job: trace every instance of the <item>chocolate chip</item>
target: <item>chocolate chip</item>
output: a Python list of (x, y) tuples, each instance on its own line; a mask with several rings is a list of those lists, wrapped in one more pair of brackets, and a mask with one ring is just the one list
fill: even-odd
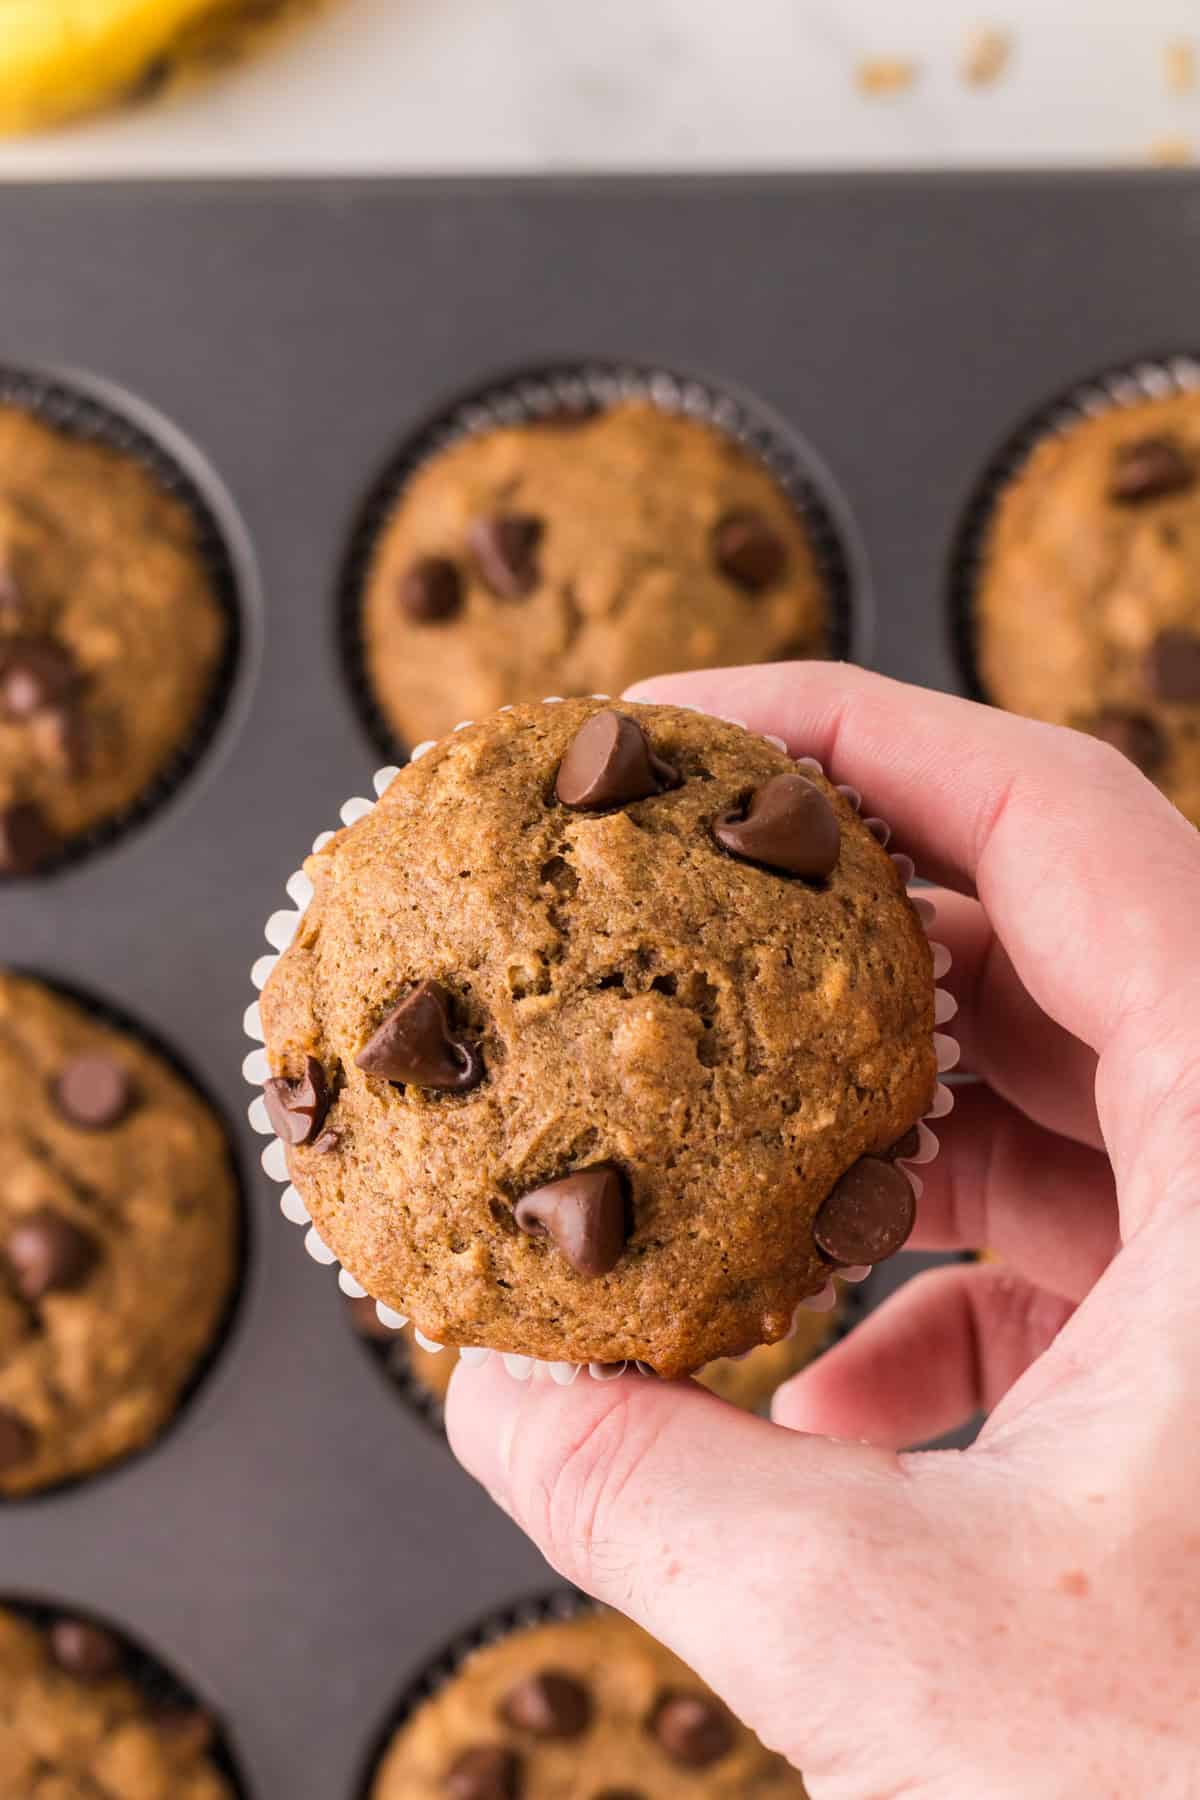
[(451, 1031), (449, 995), (437, 982), (425, 980), (417, 984), (404, 999), (391, 1009), (356, 1059), (357, 1066), (369, 1074), (400, 1084), (462, 1093), (476, 1086), (485, 1074), (484, 1062), (478, 1046)]
[(552, 1669), (537, 1672), (511, 1689), (504, 1699), (501, 1710), (503, 1718), (511, 1726), (542, 1738), (559, 1739), (576, 1737), (587, 1729), (592, 1715), (592, 1702), (587, 1689), (571, 1675)]
[(711, 828), (716, 841), (733, 856), (811, 880), (827, 878), (837, 864), (840, 848), (840, 827), (835, 812), (822, 791), (800, 774), (779, 774), (755, 789), (745, 812), (731, 811), (719, 816)]
[(725, 515), (714, 528), (711, 543), (713, 559), (720, 571), (739, 587), (750, 593), (761, 593), (779, 579), (786, 565), (786, 551), (782, 539), (762, 514), (751, 510), (738, 510)]
[(1168, 752), (1167, 740), (1155, 722), (1146, 715), (1117, 709), (1108, 709), (1084, 722), (1084, 728), (1092, 735), (1116, 748), (1145, 773), (1150, 774), (1159, 769), (1166, 760)]
[(910, 1160), (917, 1155), (920, 1148), (920, 1133), (915, 1125), (899, 1139), (890, 1146), (883, 1154), (890, 1160)]
[(729, 1717), (717, 1703), (701, 1694), (673, 1693), (663, 1697), (652, 1716), (651, 1729), (666, 1753), (675, 1761), (691, 1768), (705, 1767), (725, 1756), (734, 1746), (734, 1733)]
[(35, 1433), (22, 1416), (6, 1407), (0, 1406), (0, 1476), (8, 1473), (32, 1459), (36, 1449), (37, 1442)]
[(319, 1134), (331, 1101), (328, 1084), (322, 1064), (312, 1056), (306, 1056), (303, 1074), (295, 1079), (272, 1077), (264, 1082), (264, 1100), (269, 1119), (276, 1134), (283, 1142), (296, 1146), (310, 1143)]
[(679, 786), (681, 778), (675, 768), (653, 752), (640, 726), (629, 716), (607, 709), (593, 714), (575, 734), (558, 769), (555, 790), (558, 801), (572, 810), (598, 811), (627, 805)]
[(328, 1154), (338, 1149), (341, 1142), (341, 1133), (334, 1130), (326, 1130), (312, 1142), (311, 1148), (315, 1154)]
[(54, 1085), (54, 1096), (59, 1109), (71, 1124), (81, 1129), (96, 1130), (112, 1128), (122, 1121), (132, 1107), (134, 1096), (132, 1081), (124, 1066), (102, 1052), (87, 1052), (74, 1057), (61, 1071)]
[(61, 849), (60, 840), (35, 802), (18, 802), (0, 810), (0, 875), (23, 875), (35, 873)]
[(627, 1208), (623, 1175), (613, 1164), (600, 1164), (573, 1173), (529, 1192), (516, 1203), (515, 1218), (520, 1229), (531, 1235), (547, 1234), (572, 1268), (584, 1277), (597, 1278), (610, 1272), (619, 1261), (627, 1238)]
[(539, 578), (537, 550), (544, 531), (542, 521), (533, 515), (511, 513), (482, 517), (473, 521), (468, 530), (468, 540), (485, 583), (499, 597), (509, 599), (522, 597), (534, 590)]
[(40, 712), (58, 707), (72, 693), (77, 681), (76, 665), (68, 651), (48, 637), (23, 636), (0, 639), (0, 714), (11, 720), (25, 720)]
[(844, 1173), (823, 1202), (815, 1218), (813, 1232), (818, 1248), (833, 1262), (848, 1266), (878, 1263), (897, 1252), (909, 1238), (915, 1221), (915, 1201), (912, 1186), (902, 1170), (879, 1157), (863, 1156)]
[(446, 558), (427, 557), (416, 561), (402, 577), (399, 586), (399, 596), (402, 609), (414, 622), (427, 624), (446, 620), (458, 612), (462, 603), (462, 582), (456, 565)]
[(1172, 438), (1159, 436), (1141, 439), (1119, 446), (1113, 461), (1109, 492), (1111, 500), (1126, 504), (1138, 504), (1187, 489), (1194, 483), (1195, 475), (1191, 462), (1184, 449)]
[(73, 1289), (82, 1283), (98, 1260), (99, 1250), (95, 1239), (70, 1220), (46, 1206), (17, 1219), (4, 1245), (4, 1255), (12, 1271), (18, 1293), (28, 1302), (36, 1302), (49, 1293)]
[(353, 1327), (359, 1335), (373, 1342), (389, 1344), (395, 1344), (398, 1333), (380, 1320), (374, 1299), (369, 1296), (346, 1297), (345, 1303)]
[(69, 1674), (83, 1680), (101, 1680), (120, 1672), (124, 1659), (123, 1647), (112, 1633), (87, 1621), (61, 1617), (51, 1625), (48, 1636), (51, 1653), (58, 1667)]
[(469, 1749), (458, 1757), (447, 1773), (443, 1784), (447, 1800), (519, 1800), (521, 1788), (521, 1763), (515, 1752), (501, 1747)]
[(1151, 648), (1147, 661), (1147, 683), (1151, 692), (1156, 698), (1169, 703), (1200, 703), (1200, 635), (1181, 629), (1170, 629), (1160, 633)]
[(85, 774), (89, 768), (92, 737), (87, 720), (74, 704), (69, 701), (45, 714), (40, 721), (50, 753), (74, 778)]

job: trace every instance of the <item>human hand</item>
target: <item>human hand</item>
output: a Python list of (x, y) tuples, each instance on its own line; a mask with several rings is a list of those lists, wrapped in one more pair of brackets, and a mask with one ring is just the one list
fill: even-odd
[[(914, 1248), (997, 1247), (1002, 1264), (948, 1267), (918, 1277), (776, 1396), (773, 1424), (730, 1409), (691, 1382), (515, 1383), (497, 1362), (454, 1373), (447, 1422), (455, 1452), (567, 1578), (635, 1618), (683, 1657), (765, 1741), (802, 1767), (815, 1800), (1023, 1800), (1200, 1794), (1200, 1138), (1200, 837), (1118, 753), (1090, 739), (832, 664), (798, 664), (685, 676), (643, 685), (633, 697), (692, 703), (774, 733), (865, 793), (925, 874), (944, 883), (935, 935), (952, 947), (964, 1065), (981, 1077), (941, 1127), (942, 1154), (925, 1172)], [(991, 1416), (968, 1451), (897, 1454), (898, 1448), (945, 1431), (983, 1407)]]

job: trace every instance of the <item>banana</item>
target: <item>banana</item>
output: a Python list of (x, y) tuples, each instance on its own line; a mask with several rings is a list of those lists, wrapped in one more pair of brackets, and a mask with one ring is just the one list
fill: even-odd
[(143, 100), (188, 69), (224, 61), (262, 28), (312, 0), (0, 0), (0, 133), (19, 133), (62, 122), (98, 108)]

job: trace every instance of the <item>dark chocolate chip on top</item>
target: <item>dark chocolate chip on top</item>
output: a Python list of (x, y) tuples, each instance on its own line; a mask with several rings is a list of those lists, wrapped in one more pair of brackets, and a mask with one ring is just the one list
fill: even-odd
[(264, 1084), (264, 1101), (272, 1127), (283, 1142), (296, 1146), (308, 1144), (319, 1135), (331, 1102), (329, 1087), (323, 1065), (310, 1055), (305, 1058), (304, 1072), (297, 1078), (271, 1077)]
[(1169, 629), (1160, 633), (1151, 647), (1146, 664), (1147, 686), (1154, 697), (1164, 702), (1181, 704), (1200, 703), (1200, 634), (1182, 629)]
[(1187, 451), (1175, 439), (1165, 436), (1150, 436), (1123, 444), (1116, 452), (1112, 463), (1109, 492), (1115, 502), (1132, 505), (1155, 500), (1189, 488), (1195, 480), (1195, 470)]
[(1149, 715), (1111, 707), (1082, 722), (1084, 728), (1093, 736), (1117, 749), (1145, 773), (1149, 775), (1160, 769), (1167, 759), (1169, 748), (1165, 734)]
[(838, 862), (841, 836), (837, 815), (822, 790), (800, 774), (779, 774), (754, 790), (745, 809), (723, 813), (712, 825), (714, 839), (730, 854), (770, 869), (814, 880), (826, 879)]
[(580, 1275), (592, 1279), (608, 1274), (619, 1261), (628, 1237), (628, 1208), (623, 1177), (615, 1165), (604, 1163), (580, 1170), (526, 1193), (516, 1204), (515, 1217), (519, 1229), (533, 1236), (547, 1235), (569, 1264)]
[(915, 1198), (913, 1188), (902, 1169), (878, 1156), (862, 1156), (837, 1182), (817, 1212), (813, 1228), (815, 1242), (824, 1255), (839, 1266), (872, 1265), (893, 1255), (908, 1240), (915, 1222)]
[(59, 707), (73, 694), (78, 678), (75, 662), (68, 650), (47, 636), (11, 636), (0, 638), (0, 715), (15, 722), (28, 719), (39, 713)]
[(778, 533), (762, 514), (752, 510), (738, 510), (727, 514), (719, 521), (712, 534), (712, 554), (717, 567), (733, 583), (747, 592), (756, 594), (765, 591), (783, 575), (787, 560), (785, 545)]
[(42, 810), (35, 802), (17, 802), (0, 809), (0, 875), (33, 875), (52, 859), (61, 849), (61, 840)]
[(451, 1092), (465, 1092), (479, 1084), (485, 1073), (483, 1057), (478, 1045), (453, 1030), (450, 1015), (450, 995), (439, 983), (428, 980), (417, 983), (402, 1000), (390, 1009), (356, 1059), (357, 1066), (366, 1072), (394, 1083)]
[(502, 599), (523, 598), (537, 586), (540, 574), (537, 554), (544, 530), (543, 522), (534, 515), (519, 513), (498, 513), (474, 519), (468, 530), (468, 542), (483, 580), (490, 590)]
[(579, 1736), (587, 1729), (592, 1717), (591, 1697), (586, 1687), (572, 1676), (560, 1670), (546, 1669), (531, 1675), (512, 1688), (505, 1697), (501, 1710), (503, 1718), (511, 1726), (540, 1738), (565, 1739)]
[(521, 1784), (521, 1762), (515, 1752), (500, 1746), (470, 1748), (460, 1755), (447, 1771), (444, 1782), (445, 1800), (520, 1800)]
[(402, 609), (415, 623), (428, 624), (446, 621), (458, 613), (462, 604), (462, 582), (456, 563), (441, 557), (425, 557), (417, 560), (406, 572), (400, 581), (399, 596)]
[(135, 1096), (131, 1079), (123, 1065), (104, 1052), (87, 1052), (78, 1055), (64, 1066), (54, 1084), (53, 1093), (59, 1111), (69, 1123), (79, 1129), (100, 1130), (113, 1128), (125, 1118), (134, 1104)]
[(55, 1662), (64, 1672), (83, 1680), (101, 1680), (117, 1674), (123, 1665), (124, 1655), (121, 1643), (111, 1632), (88, 1621), (63, 1617), (53, 1622), (48, 1633), (49, 1647)]
[(49, 1207), (42, 1207), (20, 1217), (13, 1223), (2, 1249), (17, 1291), (29, 1303), (37, 1302), (50, 1293), (79, 1288), (98, 1261), (99, 1247), (94, 1237), (71, 1220)]
[(651, 1719), (651, 1731), (665, 1752), (676, 1762), (690, 1768), (706, 1767), (724, 1757), (734, 1746), (734, 1733), (728, 1713), (714, 1700), (700, 1693), (669, 1693), (660, 1700)]
[(652, 797), (679, 786), (681, 777), (673, 766), (654, 752), (639, 724), (627, 715), (607, 708), (592, 715), (575, 734), (557, 771), (555, 790), (558, 801), (572, 811), (602, 811)]

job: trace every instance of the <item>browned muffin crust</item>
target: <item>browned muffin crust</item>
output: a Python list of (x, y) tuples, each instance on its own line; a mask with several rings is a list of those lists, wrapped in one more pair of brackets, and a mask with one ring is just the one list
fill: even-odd
[[(298, 1082), (288, 1163), (322, 1237), (365, 1288), (441, 1343), (482, 1345), (558, 1361), (641, 1359), (668, 1377), (787, 1334), (796, 1301), (824, 1286), (833, 1265), (814, 1240), (814, 1219), (846, 1172), (887, 1151), (929, 1107), (935, 1084), (931, 952), (897, 869), (843, 797), (818, 775), (803, 783), (786, 755), (740, 728), (681, 709), (577, 702), (520, 707), (450, 736), (395, 779), (379, 806), (307, 862), (316, 897), (262, 994), (269, 1063), (281, 1082)], [(722, 850), (713, 834), (719, 820), (780, 775), (790, 778), (841, 840), (829, 879), (811, 883)], [(649, 797), (590, 813), (562, 805), (554, 787), (586, 720), (633, 722), (679, 783)], [(445, 1068), (389, 1080), (387, 1038), (416, 1004)], [(570, 1238), (600, 1216), (611, 1232), (602, 1245)], [(911, 1204), (902, 1175), (886, 1174)]]
[(94, 1471), (145, 1445), (164, 1426), (225, 1314), (235, 1271), (238, 1229), (236, 1188), (223, 1131), (203, 1099), (144, 1043), (99, 1021), (41, 984), (0, 971), (0, 1168), (0, 1495), (21, 1496)]
[(618, 1614), (599, 1613), (522, 1629), (470, 1655), (460, 1670), (400, 1728), (385, 1754), (371, 1789), (371, 1800), (440, 1800), (468, 1789), (469, 1758), (491, 1757), (492, 1786), (478, 1786), (479, 1795), (519, 1794), (521, 1800), (601, 1800), (604, 1795), (637, 1795), (642, 1800), (805, 1800), (801, 1776), (728, 1713), (682, 1661)]
[(475, 435), (439, 452), (407, 482), (374, 550), (364, 595), (363, 630), (367, 674), (381, 712), (401, 741), (411, 745), (506, 704), (561, 694), (619, 693), (635, 680), (676, 669), (822, 655), (828, 650), (828, 600), (807, 528), (769, 471), (737, 443), (701, 422), (635, 400), (579, 421), (519, 425)]
[(988, 696), (1009, 710), (1087, 731), (1114, 744), (1141, 766), (1193, 822), (1200, 824), (1200, 394), (1188, 392), (1105, 411), (1039, 443), (1001, 496), (987, 537), (975, 611), (979, 674)]

